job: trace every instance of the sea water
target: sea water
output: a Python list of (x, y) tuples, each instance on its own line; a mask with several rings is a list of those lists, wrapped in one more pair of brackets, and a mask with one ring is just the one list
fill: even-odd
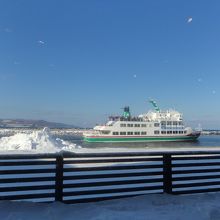
[(117, 143), (92, 143), (84, 142), (82, 138), (82, 137), (71, 135), (62, 135), (64, 136), (59, 137), (72, 143), (74, 143), (81, 146), (81, 147), (90, 148), (137, 148), (139, 149), (144, 148), (142, 149), (150, 148), (148, 149), (155, 148), (169, 148), (171, 149), (191, 147), (194, 148), (198, 148), (205, 147), (203, 148), (214, 147), (220, 147), (220, 135), (200, 136), (197, 141), (189, 142), (191, 141), (185, 142), (145, 142), (133, 143), (129, 142)]

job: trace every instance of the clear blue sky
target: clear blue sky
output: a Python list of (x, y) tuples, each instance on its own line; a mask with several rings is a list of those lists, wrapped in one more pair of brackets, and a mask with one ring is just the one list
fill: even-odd
[(84, 126), (91, 126), (98, 122), (104, 122), (108, 114), (121, 113), (121, 106), (130, 105), (133, 114), (138, 114), (147, 111), (151, 106), (146, 102), (149, 97), (156, 100), (162, 109), (173, 107), (184, 113), (185, 119), (196, 126), (200, 122), (203, 128), (220, 128), (220, 93), (219, 89), (220, 73), (220, 1), (216, 0), (179, 1), (173, 0), (140, 0), (136, 1), (124, 0), (58, 0), (0, 0), (0, 7), (0, 118), (13, 118), (40, 119)]

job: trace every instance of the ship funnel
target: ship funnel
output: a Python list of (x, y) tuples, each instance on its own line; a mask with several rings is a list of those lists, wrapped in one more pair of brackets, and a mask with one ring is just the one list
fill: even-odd
[(126, 106), (122, 109), (124, 109), (123, 116), (123, 117), (128, 118), (131, 116), (130, 111), (128, 106)]

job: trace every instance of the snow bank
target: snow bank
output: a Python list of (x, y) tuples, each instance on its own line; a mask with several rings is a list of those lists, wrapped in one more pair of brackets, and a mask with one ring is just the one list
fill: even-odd
[(52, 136), (49, 128), (45, 128), (42, 130), (38, 131), (34, 131), (30, 133), (18, 133), (12, 136), (6, 137), (2, 137), (0, 140), (0, 151), (20, 151), (24, 152), (27, 151), (46, 153), (53, 152), (57, 152), (63, 150), (73, 150), (80, 147), (75, 144), (71, 144), (59, 138), (55, 138)]
[(44, 203), (44, 204), (24, 202), (8, 202), (10, 201), (0, 202), (0, 220), (28, 220), (30, 219), (35, 220), (41, 219), (50, 220), (70, 220), (75, 219), (84, 220), (101, 220), (105, 219), (112, 220), (110, 219), (119, 220), (143, 220), (147, 219), (152, 220), (157, 220), (161, 219), (166, 220), (220, 220), (220, 193), (209, 193), (205, 194), (184, 195), (176, 196), (163, 194), (161, 195), (148, 195), (116, 200), (111, 200), (102, 202), (82, 204), (68, 205), (56, 202), (48, 204)]

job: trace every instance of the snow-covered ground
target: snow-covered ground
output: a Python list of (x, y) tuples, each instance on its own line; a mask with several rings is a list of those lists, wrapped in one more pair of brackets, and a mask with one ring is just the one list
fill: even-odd
[(83, 220), (85, 219), (98, 220), (160, 220), (220, 220), (220, 193), (208, 193), (206, 194), (182, 195), (176, 196), (163, 194), (155, 195), (148, 195), (108, 201), (101, 202), (70, 205), (55, 202), (46, 204), (23, 202), (8, 202), (10, 201), (0, 202), (0, 220), (40, 220), (38, 219), (46, 220), (68, 220), (72, 219)]

